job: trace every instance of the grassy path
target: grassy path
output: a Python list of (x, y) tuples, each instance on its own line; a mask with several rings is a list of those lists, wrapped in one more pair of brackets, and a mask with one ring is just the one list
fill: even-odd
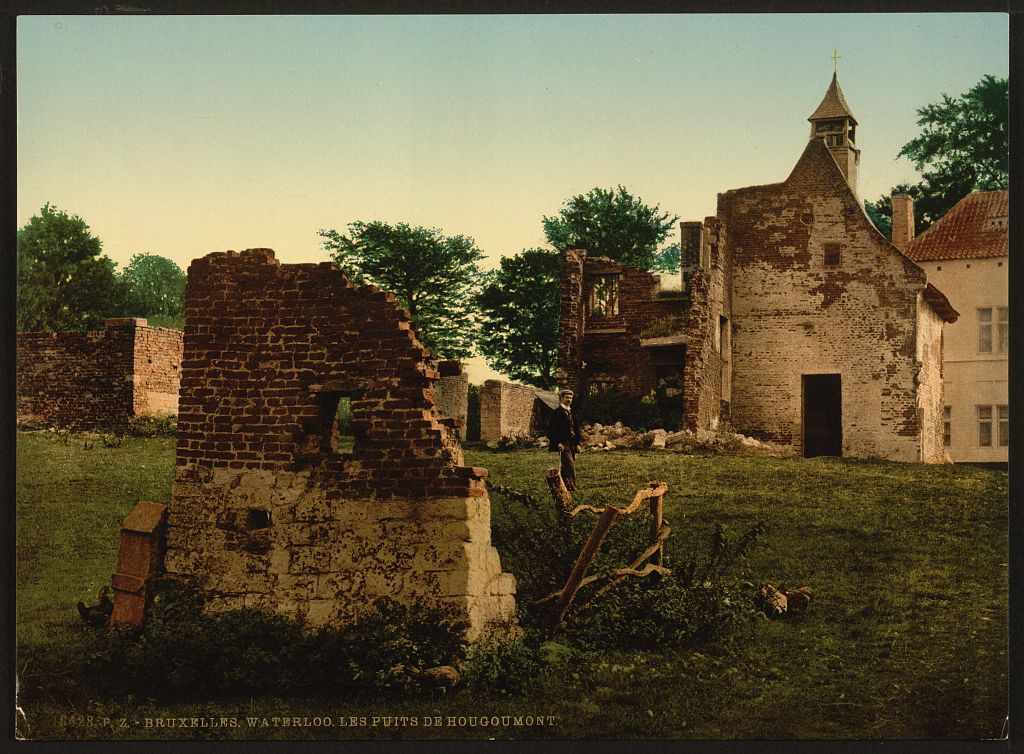
[[(759, 621), (730, 648), (595, 654), (575, 658), (573, 667), (546, 672), (525, 700), (455, 693), (444, 699), (253, 699), (165, 703), (143, 700), (81, 700), (62, 695), (59, 678), (35, 675), (23, 662), (50, 643), (81, 641), (74, 602), (92, 598), (114, 569), (119, 523), (137, 499), (169, 501), (173, 461), (173, 440), (126, 438), (119, 448), (85, 447), (82, 437), (71, 437), (66, 445), (47, 433), (18, 435), (18, 607), (19, 666), (34, 737), (222, 738), (543, 738), (998, 738), (1006, 712), (1007, 630), (1007, 473), (956, 466), (921, 466), (883, 462), (688, 456), (660, 452), (583, 453), (577, 462), (583, 500), (625, 503), (647, 480), (667, 481), (666, 515), (673, 527), (669, 555), (683, 556), (720, 521), (738, 531), (762, 519), (770, 528), (745, 566), (757, 580), (814, 587), (811, 610), (795, 621)], [(222, 714), (227, 709), (240, 715), (410, 715), (414, 716), (551, 715), (558, 721), (553, 727), (426, 727), (238, 728), (186, 731), (129, 726), (126, 730), (83, 726), (66, 717), (75, 711), (136, 720), (157, 716)], [(491, 481), (542, 497), (548, 494), (542, 474), (555, 457), (541, 450), (510, 453), (467, 451), (467, 463), (489, 468)]]

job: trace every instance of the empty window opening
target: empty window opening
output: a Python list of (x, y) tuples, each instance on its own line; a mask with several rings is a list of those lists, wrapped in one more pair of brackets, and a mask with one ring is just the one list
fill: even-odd
[(613, 317), (618, 315), (618, 274), (613, 274), (594, 276), (592, 283), (590, 301), (590, 308), (591, 316), (595, 318)]
[(943, 410), (943, 445), (947, 447), (951, 446), (951, 407), (947, 406)]
[(247, 511), (245, 523), (245, 528), (250, 531), (254, 530), (265, 529), (270, 526), (270, 515), (268, 510), (256, 508), (252, 508)]
[(840, 265), (841, 261), (841, 244), (835, 243), (826, 243), (824, 247), (823, 262), (825, 267), (836, 267)]
[(353, 426), (353, 417), (351, 396), (342, 395), (338, 397), (337, 408), (333, 416), (331, 432), (331, 452), (337, 455), (345, 455), (353, 453), (355, 441)]
[(348, 392), (336, 391), (324, 391), (319, 395), (319, 427), (314, 436), (318, 437), (318, 452), (329, 458), (350, 457), (357, 451), (359, 444), (359, 423), (355, 416), (358, 406), (359, 396)]

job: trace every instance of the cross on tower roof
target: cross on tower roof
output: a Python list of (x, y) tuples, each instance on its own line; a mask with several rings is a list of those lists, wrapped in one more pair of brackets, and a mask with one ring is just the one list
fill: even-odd
[(837, 49), (834, 48), (832, 59), (834, 64), (834, 73), (837, 73), (837, 61), (843, 57), (839, 56)]

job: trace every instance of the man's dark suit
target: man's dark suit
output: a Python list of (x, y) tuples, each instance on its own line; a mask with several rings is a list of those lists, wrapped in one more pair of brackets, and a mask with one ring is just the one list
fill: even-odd
[(552, 413), (548, 428), (549, 450), (558, 452), (560, 444), (564, 447), (561, 451), (561, 477), (567, 489), (571, 492), (575, 491), (576, 487), (574, 460), (581, 441), (581, 434), (577, 423), (572, 413), (560, 404)]

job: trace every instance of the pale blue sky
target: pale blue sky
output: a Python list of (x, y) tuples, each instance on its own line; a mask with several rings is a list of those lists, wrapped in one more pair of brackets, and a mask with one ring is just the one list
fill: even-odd
[(271, 246), (284, 262), (324, 260), (316, 230), (362, 220), (405, 221), (472, 236), (492, 260), (544, 242), (540, 218), (557, 212), (564, 199), (593, 187), (621, 185), (687, 221), (713, 214), (718, 191), (785, 179), (808, 138), (808, 118), (832, 78), (832, 50), (839, 48), (839, 79), (858, 122), (861, 194), (872, 199), (915, 173), (905, 160), (895, 160), (899, 147), (917, 133), (915, 109), (948, 94), (959, 95), (987, 74), (1008, 75), (1008, 20), (1003, 14), (264, 17), (21, 17), (18, 21), (18, 221), (23, 223), (47, 201), (83, 217), (120, 266), (140, 250), (170, 257), (182, 266), (210, 251)]

